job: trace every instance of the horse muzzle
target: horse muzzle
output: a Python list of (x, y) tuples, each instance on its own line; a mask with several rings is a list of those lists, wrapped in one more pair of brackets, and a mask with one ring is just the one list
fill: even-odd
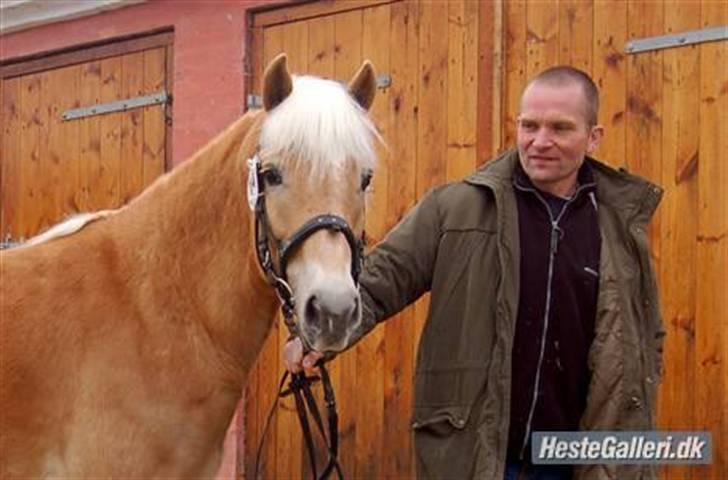
[(347, 346), (348, 339), (361, 322), (361, 303), (359, 294), (355, 287), (348, 282), (332, 283), (328, 285), (320, 285), (308, 294), (300, 314), (301, 326), (301, 332), (305, 337), (307, 343), (316, 351), (341, 351)]

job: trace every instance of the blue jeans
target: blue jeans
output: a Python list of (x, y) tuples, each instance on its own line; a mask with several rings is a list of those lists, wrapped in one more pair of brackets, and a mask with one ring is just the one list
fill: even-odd
[(504, 476), (504, 480), (571, 480), (573, 467), (569, 465), (531, 465), (518, 462), (507, 462)]

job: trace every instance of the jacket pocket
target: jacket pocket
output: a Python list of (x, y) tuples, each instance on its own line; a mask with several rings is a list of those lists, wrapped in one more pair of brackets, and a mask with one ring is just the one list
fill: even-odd
[(452, 405), (439, 407), (415, 409), (412, 425), (414, 433), (415, 460), (418, 479), (436, 479), (451, 478), (463, 479), (472, 478), (478, 450), (478, 431), (475, 418), (471, 418), (471, 406)]
[(443, 437), (448, 436), (459, 430), (463, 430), (467, 425), (471, 410), (470, 406), (446, 406), (448, 407), (426, 408), (415, 409), (411, 425), (413, 430), (424, 433), (427, 432), (439, 437)]

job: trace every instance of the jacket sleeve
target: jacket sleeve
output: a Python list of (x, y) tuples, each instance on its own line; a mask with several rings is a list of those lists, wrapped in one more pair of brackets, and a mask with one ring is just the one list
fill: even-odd
[(362, 323), (349, 342), (350, 347), (380, 322), (394, 315), (413, 302), (430, 289), (434, 266), (441, 235), (438, 195), (443, 186), (429, 192), (375, 248), (366, 256), (360, 282), (360, 290), (362, 301)]

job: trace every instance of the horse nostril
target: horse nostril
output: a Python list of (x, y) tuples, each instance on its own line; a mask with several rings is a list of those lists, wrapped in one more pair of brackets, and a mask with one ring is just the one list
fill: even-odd
[(306, 320), (317, 327), (321, 317), (321, 307), (317, 298), (316, 295), (311, 295), (306, 303), (305, 312), (305, 316)]

